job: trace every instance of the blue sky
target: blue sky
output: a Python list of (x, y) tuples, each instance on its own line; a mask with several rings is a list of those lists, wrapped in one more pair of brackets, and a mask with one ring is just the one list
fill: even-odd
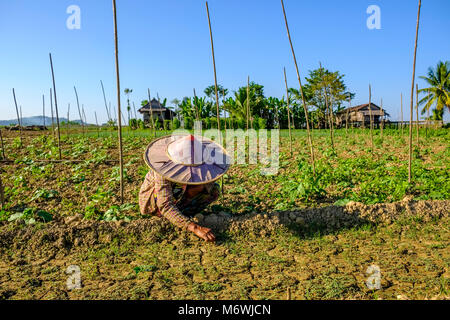
[[(17, 0), (0, 2), (0, 37), (2, 44), (0, 55), (0, 119), (16, 118), (11, 88), (15, 87), (18, 103), (23, 108), (23, 117), (41, 114), (43, 93), (49, 106), (48, 92), (52, 84), (48, 54), (52, 53), (55, 72), (60, 116), (66, 116), (67, 104), (71, 104), (71, 119), (78, 118), (73, 85), (77, 86), (80, 102), (84, 105), (89, 123), (94, 121), (94, 110), (102, 123), (107, 118), (100, 86), (100, 79), (104, 84), (108, 102), (116, 106), (116, 97), (112, 5), (110, 0)], [(409, 111), (413, 50), (417, 10), (417, 0), (348, 0), (339, 2), (332, 0), (284, 0), (293, 41), (302, 77), (306, 76), (308, 71), (318, 67), (319, 61), (330, 70), (338, 70), (345, 75), (345, 81), (351, 91), (356, 93), (353, 105), (368, 102), (368, 83), (372, 85), (373, 102), (380, 103), (380, 98), (393, 120), (398, 119), (400, 111), (400, 92), (404, 93), (404, 118), (409, 119)], [(147, 97), (147, 88), (155, 95), (172, 99), (193, 95), (193, 87), (198, 93), (214, 82), (205, 2), (200, 0), (157, 1), (143, 0), (117, 0), (121, 89), (132, 88), (131, 100), (138, 104)], [(290, 87), (298, 87), (296, 76), (279, 0), (209, 0), (209, 6), (214, 37), (218, 82), (233, 91), (246, 84), (247, 74), (254, 81), (265, 86), (265, 94), (280, 97), (284, 94), (283, 65), (286, 69)], [(434, 67), (439, 60), (450, 60), (450, 44), (448, 40), (450, 0), (423, 0), (416, 71), (417, 76), (424, 75), (430, 66)], [(78, 5), (81, 10), (81, 30), (70, 30), (66, 28), (67, 8), (71, 5)], [(381, 30), (369, 30), (366, 25), (368, 5), (379, 5), (381, 12)], [(122, 93), (122, 105), (126, 105), (126, 97)], [(419, 87), (425, 83), (418, 79)]]

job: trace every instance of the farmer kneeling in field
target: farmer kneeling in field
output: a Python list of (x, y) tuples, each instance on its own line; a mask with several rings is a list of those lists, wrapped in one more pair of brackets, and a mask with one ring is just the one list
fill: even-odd
[(190, 231), (206, 241), (215, 241), (215, 237), (209, 228), (203, 227), (189, 220), (218, 198), (220, 192), (218, 184), (214, 182), (222, 176), (229, 168), (229, 157), (224, 149), (213, 141), (191, 135), (173, 135), (160, 138), (152, 142), (147, 148), (144, 154), (144, 160), (151, 169), (147, 174), (140, 190), (139, 197), (140, 210), (143, 215), (150, 214), (164, 217), (177, 226)]

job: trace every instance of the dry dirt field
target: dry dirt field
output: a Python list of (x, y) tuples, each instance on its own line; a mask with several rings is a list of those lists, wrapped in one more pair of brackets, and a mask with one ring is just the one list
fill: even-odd
[[(294, 155), (290, 156), (287, 132), (281, 134), (280, 169), (276, 176), (260, 175), (260, 165), (234, 165), (224, 179), (225, 195), (198, 218), (200, 223), (216, 230), (217, 244), (207, 244), (158, 218), (140, 216), (137, 205), (137, 192), (147, 170), (141, 155), (149, 139), (149, 133), (138, 132), (125, 135), (125, 200), (122, 206), (118, 201), (118, 163), (104, 161), (117, 158), (116, 136), (103, 132), (102, 137), (73, 135), (62, 140), (63, 158), (80, 160), (74, 163), (38, 162), (33, 160), (59, 158), (55, 140), (40, 133), (27, 133), (21, 146), (17, 133), (4, 133), (6, 157), (14, 162), (1, 162), (0, 172), (5, 189), (5, 204), (0, 214), (0, 299), (286, 299), (288, 289), (293, 299), (449, 299), (450, 256), (449, 251), (450, 173), (449, 132), (441, 130), (421, 136), (421, 145), (414, 150), (414, 184), (407, 184), (407, 140), (396, 132), (386, 130), (383, 139), (377, 132), (373, 154), (369, 151), (368, 134), (359, 130), (336, 132), (336, 151), (330, 150), (327, 132), (315, 130), (317, 178), (312, 177), (304, 131), (294, 131)], [(80, 269), (81, 289), (67, 289), (67, 267), (77, 265)], [(379, 268), (380, 289), (369, 289), (366, 283), (373, 274), (367, 272), (370, 265)]]

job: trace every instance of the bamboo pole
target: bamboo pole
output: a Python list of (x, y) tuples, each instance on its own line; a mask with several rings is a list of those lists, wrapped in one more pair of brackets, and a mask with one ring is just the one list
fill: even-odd
[(6, 159), (4, 145), (3, 137), (2, 133), (2, 129), (0, 127), (0, 137), (2, 152), (2, 159)]
[(283, 69), (284, 73), (284, 77), (286, 90), (287, 110), (288, 120), (289, 133), (290, 147), (290, 153), (291, 157), (293, 156), (292, 145), (291, 125), (290, 122), (290, 102), (288, 88), (286, 72), (285, 67)]
[[(114, 112), (114, 116), (115, 116), (114, 122), (117, 126), (118, 125), (118, 121), (116, 120), (118, 120), (116, 108), (115, 107), (113, 108)], [(109, 103), (110, 105), (111, 108), (111, 102)]]
[(123, 113), (123, 111), (121, 111), (121, 114), (123, 122), (122, 124), (125, 126), (126, 126), (126, 118)]
[(16, 111), (17, 117), (19, 128), (20, 143), (22, 146), (22, 127), (21, 120), (19, 114), (19, 110), (17, 104), (16, 96), (15, 94), (15, 90), (14, 88), (12, 89), (13, 95), (13, 96), (15, 104)]
[(54, 99), (56, 118), (57, 122), (58, 138), (59, 160), (60, 159), (62, 159), (61, 151), (60, 134), (60, 127), (58, 110), (57, 103), (56, 87), (55, 82), (54, 71), (53, 66), (51, 53), (49, 53), (50, 62), (52, 75), (53, 89)]
[(22, 111), (22, 107), (20, 104), (19, 108), (20, 112), (20, 122), (22, 126), (23, 124), (23, 116)]
[(413, 111), (413, 101), (414, 91), (415, 75), (416, 61), (417, 47), (419, 27), (420, 18), (421, 0), (419, 0), (416, 27), (415, 41), (414, 54), (413, 65), (412, 80), (410, 102), (410, 117), (409, 140), (409, 152), (408, 175), (408, 182), (411, 183), (412, 179), (412, 133)]
[(211, 48), (213, 64), (214, 73), (215, 89), (216, 102), (217, 114), (217, 121), (218, 135), (218, 139), (219, 143), (222, 143), (221, 140), (220, 115), (219, 110), (219, 104), (218, 91), (217, 80), (216, 67), (215, 60), (214, 47), (212, 31), (210, 17), (208, 5), (208, 3), (206, 0), (206, 7), (208, 19), (209, 29), (210, 34)]
[[(324, 91), (325, 99), (326, 109), (328, 116), (329, 127), (330, 133), (330, 138), (331, 142), (332, 150), (335, 151), (334, 142), (334, 136), (333, 129), (334, 131), (333, 120), (332, 111), (329, 109), (331, 109), (328, 102), (328, 98), (326, 85), (325, 84)], [(320, 70), (322, 78), (323, 76), (323, 71), (321, 63), (319, 61)]]
[(54, 139), (55, 136), (54, 119), (53, 105), (52, 98), (52, 90), (50, 87), (50, 101), (51, 111), (52, 127), (52, 135)]
[(5, 202), (4, 195), (4, 189), (2, 180), (1, 176), (1, 172), (0, 175), (0, 198), (1, 208), (3, 211)]
[(226, 91), (222, 90), (223, 101), (222, 102), (222, 106), (224, 113), (224, 124), (225, 128), (223, 129), (227, 130), (227, 114), (225, 108), (225, 92)]
[(79, 103), (79, 100), (77, 92), (75, 85), (74, 88), (77, 104), (78, 111), (81, 123), (83, 135), (85, 135), (85, 130), (82, 114)]
[(118, 43), (117, 22), (117, 18), (116, 1), (112, 0), (113, 8), (114, 31), (115, 47), (115, 58), (116, 72), (117, 94), (117, 98), (118, 130), (119, 153), (120, 173), (120, 202), (123, 203), (124, 188), (123, 181), (123, 165), (122, 142), (122, 135), (121, 112), (120, 89), (119, 61), (118, 56)]
[(403, 103), (402, 92), (401, 95), (401, 136), (403, 136), (404, 123), (403, 122)]
[(134, 116), (136, 120), (138, 119), (136, 111), (135, 103), (133, 100), (132, 105), (133, 103)]
[(96, 112), (94, 110), (95, 117), (97, 128), (97, 137), (100, 137), (100, 130), (99, 126)]
[(351, 95), (349, 95), (349, 106), (346, 113), (346, 136), (348, 133), (348, 119), (351, 106)]
[(380, 132), (381, 140), (383, 143), (383, 137), (384, 121), (384, 116), (383, 103), (383, 99), (381, 99), (381, 107), (380, 105), (381, 111), (381, 118), (380, 125), (381, 123)]
[(249, 94), (249, 77), (248, 75), (247, 92), (246, 107), (247, 111), (246, 113), (247, 117), (246, 122), (246, 128), (248, 131), (249, 127), (249, 119), (250, 115), (249, 100), (250, 99)]
[[(167, 131), (165, 127), (164, 128), (164, 123), (165, 117), (163, 117), (163, 111), (160, 111), (160, 115), (162, 122), (162, 127), (164, 130), (165, 134), (167, 134)], [(159, 94), (157, 92), (158, 103), (160, 110), (162, 110), (162, 106), (161, 106)]]
[(106, 99), (105, 92), (102, 80), (100, 80), (100, 81), (103, 95), (105, 107), (107, 113), (108, 121), (112, 120), (111, 119), (111, 116), (109, 111), (107, 105)]
[[(430, 119), (429, 112), (431, 105), (429, 105), (427, 109), (427, 114), (426, 127), (425, 125), (426, 129), (426, 137), (428, 140), (428, 131), (429, 123)], [(430, 99), (430, 97), (429, 90), (427, 90), (428, 95), (427, 104), (429, 103)]]
[(46, 96), (42, 95), (43, 101), (42, 99), (43, 103), (43, 126), (45, 129), (45, 97)]
[(371, 86), (369, 83), (369, 108), (370, 126), (370, 133), (371, 149), (372, 155), (373, 153), (374, 146), (373, 141), (373, 121), (371, 107)]
[(193, 92), (194, 96), (193, 102), (192, 106), (193, 104), (194, 113), (197, 121), (201, 120), (199, 118), (199, 113), (196, 105), (197, 95), (196, 97), (196, 92), (195, 88), (193, 88)]
[[(84, 110), (84, 106), (82, 103), (82, 112), (84, 124), (87, 125), (87, 120), (86, 115)], [(88, 131), (88, 127), (86, 130)]]
[(67, 137), (69, 137), (70, 129), (70, 103), (68, 103), (67, 119)]
[(149, 100), (148, 101), (150, 110), (150, 114), (152, 126), (153, 134), (154, 138), (156, 138), (156, 134), (155, 127), (154, 123), (153, 114), (151, 103), (151, 100), (150, 89), (148, 89), (148, 96)]
[[(207, 12), (209, 29), (210, 35), (211, 48), (213, 64), (214, 76), (215, 90), (217, 114), (217, 123), (218, 135), (217, 140), (218, 140), (221, 145), (222, 143), (221, 131), (220, 124), (220, 116), (219, 103), (218, 92), (217, 77), (215, 60), (214, 47), (212, 31), (210, 17), (208, 5), (208, 3), (206, 0), (206, 8)], [(223, 205), (224, 195), (224, 184), (223, 175), (221, 179), (221, 185), (222, 203)]]
[(416, 84), (416, 135), (417, 145), (419, 146), (420, 143), (419, 138), (419, 111), (418, 113), (419, 103), (418, 88), (418, 84)]
[(308, 112), (302, 86), (301, 81), (299, 70), (296, 58), (294, 49), (292, 43), (285, 10), (283, 0), (281, 0), (282, 7), (286, 28), (288, 37), (296, 69), (298, 81), (299, 83), (305, 115), (307, 132), (309, 145), (310, 146), (311, 160), (313, 169), (313, 173), (315, 176), (315, 160), (313, 142), (312, 136), (310, 130), (309, 123), (309, 119)]

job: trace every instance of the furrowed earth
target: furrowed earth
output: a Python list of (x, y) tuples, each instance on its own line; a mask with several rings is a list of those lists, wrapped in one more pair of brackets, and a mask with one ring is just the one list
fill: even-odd
[[(317, 178), (313, 177), (305, 131), (294, 130), (292, 158), (289, 151), (289, 139), (286, 131), (281, 132), (279, 173), (272, 176), (261, 175), (262, 165), (234, 165), (224, 178), (224, 196), (194, 219), (202, 225), (211, 227), (217, 235), (217, 243), (206, 243), (187, 232), (178, 230), (162, 219), (140, 215), (137, 202), (139, 188), (147, 169), (141, 155), (150, 140), (149, 132), (126, 132), (124, 140), (125, 187), (124, 204), (119, 203), (118, 163), (104, 161), (118, 158), (116, 136), (103, 131), (98, 139), (95, 134), (62, 136), (63, 159), (76, 159), (80, 162), (37, 162), (36, 159), (58, 159), (57, 144), (50, 134), (27, 132), (21, 147), (17, 133), (4, 131), (6, 157), (15, 162), (1, 164), (0, 170), (5, 192), (5, 203), (0, 215), (0, 299), (286, 299), (289, 289), (291, 299), (449, 299), (450, 256), (449, 251), (450, 174), (449, 133), (444, 129), (421, 133), (420, 146), (414, 150), (413, 184), (407, 184), (407, 137), (386, 129), (382, 138), (377, 131), (373, 153), (371, 152), (368, 132), (361, 130), (337, 130), (335, 151), (331, 150), (327, 131), (314, 130)], [(69, 265), (80, 269), (81, 288), (70, 290), (67, 285)], [(380, 288), (366, 284), (375, 275), (369, 270), (375, 266), (380, 270)]]

